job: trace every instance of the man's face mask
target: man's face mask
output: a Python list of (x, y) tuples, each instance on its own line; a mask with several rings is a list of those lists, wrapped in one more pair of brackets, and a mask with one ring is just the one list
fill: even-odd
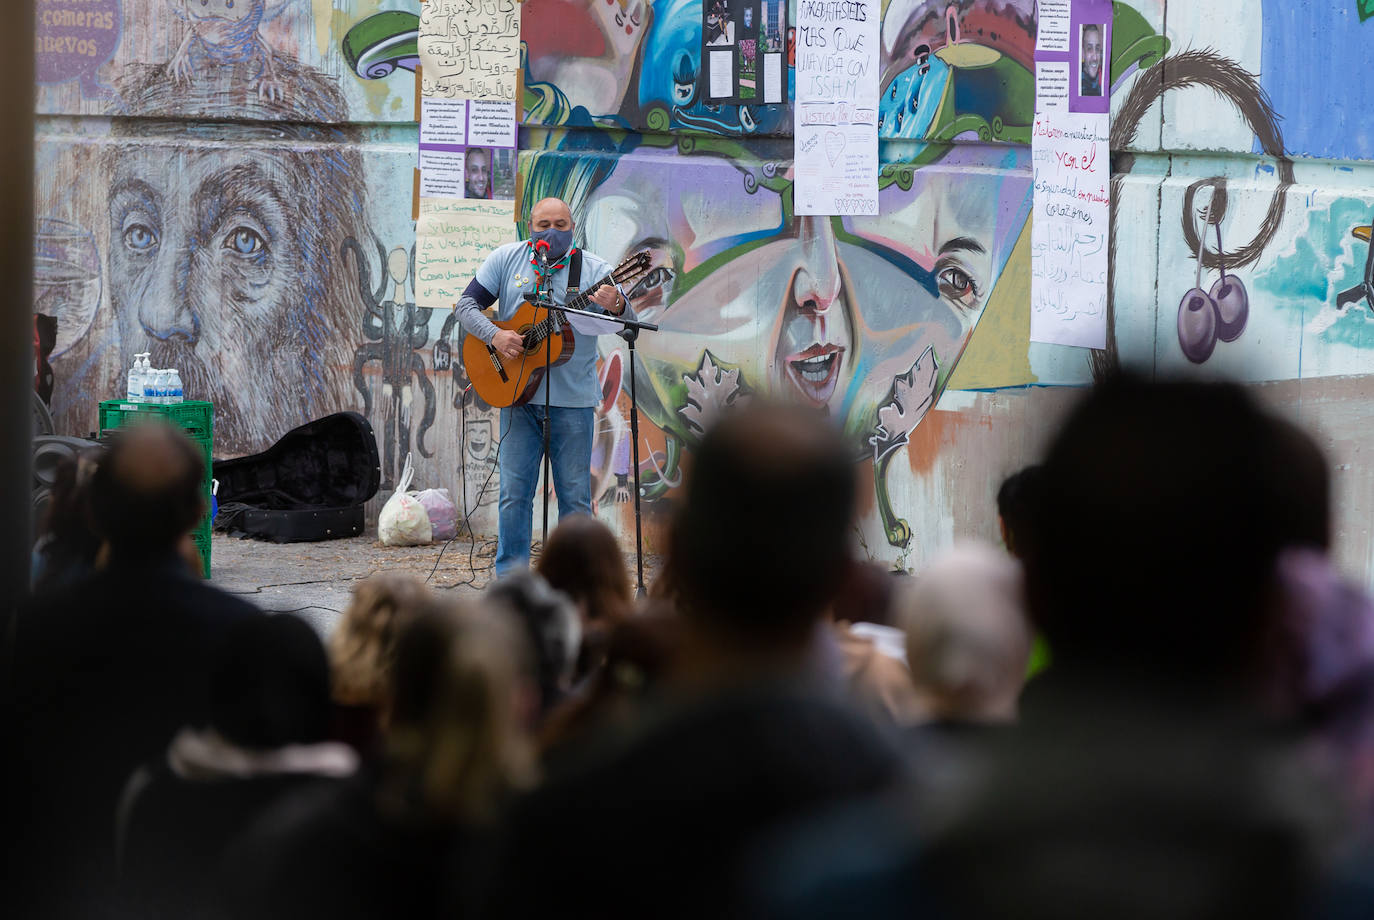
[(537, 242), (545, 242), (548, 246), (547, 254), (549, 259), (557, 259), (567, 252), (571, 245), (573, 234), (571, 230), (562, 230), (554, 228), (550, 228), (533, 233), (532, 239)]

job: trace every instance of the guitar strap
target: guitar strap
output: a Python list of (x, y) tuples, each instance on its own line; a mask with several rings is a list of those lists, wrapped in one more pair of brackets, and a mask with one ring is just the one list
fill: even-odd
[(579, 292), (580, 278), (580, 273), (582, 265), (582, 249), (574, 249), (569, 262), (568, 276), (565, 300), (571, 300)]

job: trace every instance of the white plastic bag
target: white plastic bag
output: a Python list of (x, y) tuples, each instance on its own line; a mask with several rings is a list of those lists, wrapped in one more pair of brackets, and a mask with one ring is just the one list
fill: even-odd
[(415, 497), (425, 509), (430, 521), (433, 541), (446, 541), (456, 538), (458, 527), (458, 511), (447, 488), (421, 490)]
[(406, 492), (414, 475), (411, 456), (408, 452), (399, 483), (395, 491), (382, 508), (378, 523), (379, 539), (383, 545), (394, 546), (423, 545), (432, 542), (432, 530), (429, 518), (424, 507), (413, 494)]

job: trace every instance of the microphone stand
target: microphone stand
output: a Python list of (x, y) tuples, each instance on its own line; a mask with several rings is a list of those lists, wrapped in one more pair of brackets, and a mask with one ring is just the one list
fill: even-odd
[[(543, 477), (541, 555), (548, 539), (549, 505), (549, 490), (551, 486), (551, 458), (550, 454), (551, 438), (550, 399), (551, 344), (546, 338), (543, 387), (544, 395), (544, 410), (542, 424)], [(552, 328), (553, 324), (553, 305), (550, 291), (540, 296), (536, 306), (536, 321), (538, 316), (538, 309), (541, 303)], [(548, 244), (541, 241), (535, 245), (537, 255), (546, 273), (548, 269)]]
[[(637, 582), (636, 597), (643, 598), (646, 594), (643, 570), (642, 524), (638, 419), (635, 376), (636, 372), (635, 343), (640, 331), (658, 331), (658, 325), (608, 313), (598, 313), (563, 307), (559, 308), (562, 313), (579, 315), (602, 321), (611, 321), (622, 326), (621, 331), (616, 334), (627, 342), (630, 356), (629, 361), (631, 407), (630, 415), (632, 446), (632, 462), (634, 489), (635, 540), (636, 552)], [(544, 511), (546, 529), (548, 504), (546, 489)], [(546, 434), (546, 464), (548, 444)], [(546, 405), (546, 420), (548, 410)]]
[(629, 353), (629, 364), (631, 407), (632, 466), (633, 474), (637, 580), (636, 598), (642, 599), (647, 595), (644, 581), (642, 539), (640, 466), (638, 421), (636, 387), (636, 372), (635, 345), (640, 329), (635, 327), (627, 326), (617, 334), (627, 342)]

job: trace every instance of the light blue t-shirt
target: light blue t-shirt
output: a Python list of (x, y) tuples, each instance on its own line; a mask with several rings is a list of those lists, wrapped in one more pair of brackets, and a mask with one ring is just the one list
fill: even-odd
[[(476, 275), (477, 282), (497, 298), (497, 320), (509, 320), (525, 301), (525, 294), (534, 294), (537, 278), (535, 268), (530, 262), (531, 251), (528, 240), (502, 245), (488, 256)], [(549, 401), (551, 406), (574, 408), (594, 407), (600, 403), (601, 393), (596, 374), (597, 347), (594, 337), (574, 333), (575, 346), (570, 358), (564, 364), (551, 368)], [(481, 311), (481, 304), (466, 295), (459, 299), (456, 309), (461, 328), (489, 344), (498, 329)], [(583, 251), (579, 288), (585, 293), (596, 282), (610, 273), (612, 266), (593, 254)], [(569, 269), (565, 265), (550, 277), (553, 302), (565, 305)], [(530, 403), (543, 403), (543, 383)], [(590, 302), (585, 309), (595, 312), (605, 312)], [(623, 316), (634, 319), (634, 312), (628, 305)], [(565, 332), (565, 356), (567, 336)]]

